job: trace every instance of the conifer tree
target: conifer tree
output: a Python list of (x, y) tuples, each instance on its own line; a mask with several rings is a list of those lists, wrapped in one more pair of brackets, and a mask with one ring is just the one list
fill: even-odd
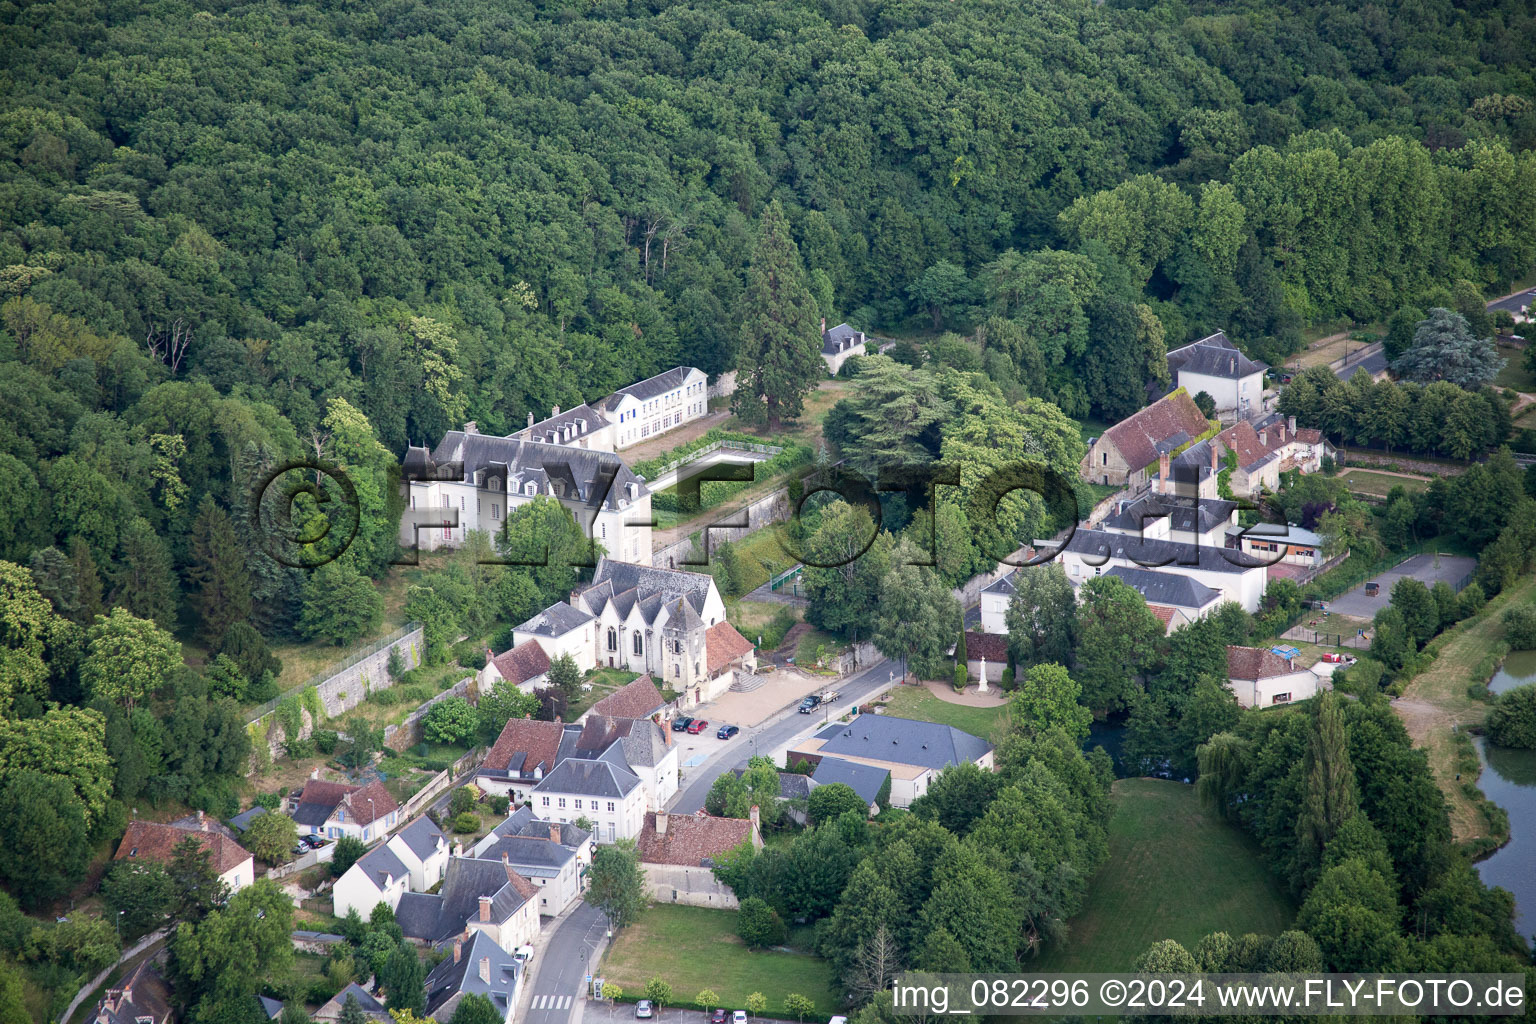
[(201, 634), (210, 646), (217, 644), (231, 625), (249, 619), (252, 609), (251, 584), (245, 565), (244, 553), (228, 514), (214, 502), (211, 496), (204, 495), (191, 534), (191, 560), (187, 572), (189, 580), (197, 589), (193, 602), (199, 617)]
[(1336, 833), (1359, 809), (1354, 770), (1348, 749), (1348, 739), (1340, 699), (1331, 692), (1318, 696), (1307, 751), (1303, 764), (1303, 797), (1296, 824), (1298, 862), (1310, 876), (1321, 863), (1323, 849)]
[(779, 429), (782, 419), (798, 417), (803, 410), (804, 397), (826, 373), (821, 359), (816, 304), (806, 284), (806, 276), (782, 206), (775, 200), (764, 212), (761, 237), (750, 264), (742, 304), (739, 376), (732, 408), (746, 423), (766, 421), (771, 432)]

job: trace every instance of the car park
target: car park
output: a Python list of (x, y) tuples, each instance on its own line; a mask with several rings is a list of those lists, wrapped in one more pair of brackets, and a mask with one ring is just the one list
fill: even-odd
[(672, 730), (675, 732), (681, 732), (686, 730), (693, 721), (693, 718), (689, 716), (679, 716), (673, 719), (672, 724)]
[(693, 719), (687, 727), (686, 732), (692, 735), (697, 735), (703, 732), (708, 726), (708, 721), (703, 719)]
[(722, 1008), (715, 1008), (710, 1017), (710, 1024), (726, 1024), (727, 1016), (726, 1011)]
[(737, 735), (740, 731), (739, 727), (732, 725), (722, 725), (717, 732), (717, 738), (724, 740), (730, 739)]
[(643, 999), (637, 1002), (635, 1006), (635, 1017), (638, 1019), (650, 1019), (653, 1015), (652, 1003), (649, 1000)]

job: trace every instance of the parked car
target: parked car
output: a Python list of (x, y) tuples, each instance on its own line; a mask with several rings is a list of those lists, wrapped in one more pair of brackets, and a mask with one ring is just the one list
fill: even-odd
[(320, 834), (316, 833), (311, 833), (304, 836), (303, 839), (308, 842), (312, 849), (319, 849), (329, 842), (327, 838)]
[(1377, 581), (1370, 581), (1365, 584), (1364, 594), (1368, 597), (1375, 597), (1379, 595), (1380, 591), (1380, 583)]
[(299, 840), (294, 847), (292, 851), (295, 855), (300, 855), (309, 852), (309, 846), (303, 840)]
[(697, 735), (703, 732), (708, 726), (708, 721), (703, 719), (692, 719), (686, 729), (686, 732), (693, 735)]
[(635, 1017), (638, 1019), (648, 1019), (652, 1018), (653, 1014), (652, 1004), (649, 1000), (643, 999), (637, 1002), (635, 1006)]
[(740, 731), (739, 727), (732, 725), (722, 725), (717, 732), (718, 739), (726, 740), (730, 739), (737, 735)]
[(513, 955), (515, 961), (521, 964), (525, 967), (532, 962), (534, 955), (534, 947), (530, 945), (522, 945), (517, 948)]
[(710, 1024), (726, 1024), (727, 1016), (726, 1011), (722, 1008), (715, 1008), (710, 1017)]
[(829, 1018), (828, 1024), (848, 1024), (848, 1017), (841, 1015), (836, 1015)]
[(745, 1010), (735, 1010), (732, 1014), (732, 1024), (746, 1024), (747, 1020), (747, 1015)]
[(672, 730), (675, 732), (685, 731), (693, 721), (693, 718), (686, 716), (679, 716), (672, 721)]
[(808, 714), (815, 710), (822, 703), (822, 698), (818, 695), (808, 695), (803, 699), (798, 708), (798, 712), (804, 714)]

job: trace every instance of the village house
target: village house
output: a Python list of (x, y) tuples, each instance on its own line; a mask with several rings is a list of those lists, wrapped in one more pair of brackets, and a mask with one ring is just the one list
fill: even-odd
[(1173, 382), (1192, 396), (1205, 392), (1213, 400), (1217, 417), (1226, 422), (1250, 418), (1262, 411), (1265, 373), (1268, 367), (1243, 355), (1221, 331), (1166, 353), (1167, 365)]
[(522, 993), (525, 966), (512, 953), (479, 932), (454, 942), (450, 953), (425, 978), (427, 1017), (439, 1021), (450, 1021), (464, 996), (479, 995), (488, 999), (504, 1024), (510, 1024)]
[(697, 368), (680, 366), (614, 392), (599, 404), (604, 416), (613, 425), (615, 447), (620, 450), (700, 418), (708, 413), (707, 375)]
[(608, 452), (481, 434), (471, 421), (460, 430), (447, 432), (435, 448), (409, 446), (402, 462), (406, 478), (407, 513), (401, 520), (400, 543), (407, 548), (429, 550), (462, 545), (469, 530), (497, 533), (512, 510), (541, 496), (553, 497), (570, 510), (585, 534), (617, 556), (645, 563), (651, 559), (651, 493), (619, 456)]
[(1210, 497), (1194, 497), (1175, 492), (1167, 475), (1161, 473), (1153, 481), (1152, 490), (1136, 499), (1121, 499), (1099, 525), (1103, 531), (1134, 537), (1142, 537), (1217, 548), (1227, 546), (1226, 534), (1238, 523), (1239, 503)]
[(405, 891), (426, 892), (442, 879), (450, 854), (447, 836), (425, 815), (413, 820), (387, 841), (371, 850), (352, 865), (333, 886), (333, 915), (343, 919), (354, 908), (365, 920), (379, 903), (387, 903), (393, 911)]
[(156, 964), (157, 957), (150, 957), (143, 961), (115, 986), (109, 987), (90, 1018), (96, 1024), (169, 1024), (173, 1016), (170, 988)]
[(638, 776), (623, 763), (621, 758), (590, 760), (566, 757), (537, 785), (530, 800), (535, 812), (542, 817), (562, 821), (584, 818), (594, 824), (594, 836), (601, 843), (634, 838), (641, 828), (646, 805), (645, 789)]
[(530, 807), (524, 806), (515, 810), (472, 848), (472, 856), (479, 857), (499, 840), (511, 836), (520, 836), (557, 842), (573, 850), (583, 873), (590, 868), (594, 851), (594, 842), (591, 833), (572, 823), (550, 821), (538, 818)]
[(1135, 490), (1145, 489), (1150, 473), (1157, 468), (1159, 456), (1172, 454), (1215, 430), (1183, 388), (1176, 390), (1110, 428), (1100, 437), (1094, 439), (1080, 466), (1081, 478), (1091, 483), (1129, 487)]
[(636, 842), (642, 867), (654, 900), (734, 910), (739, 904), (732, 890), (713, 876), (713, 866), (718, 858), (744, 845), (760, 850), (762, 846), (757, 807), (753, 807), (750, 819), (723, 818), (703, 814), (681, 815), (648, 812)]
[[(896, 807), (906, 807), (923, 794), (946, 766), (972, 763), (990, 771), (993, 765), (994, 748), (986, 741), (954, 727), (884, 715), (858, 715), (848, 723), (832, 723), (809, 739), (801, 741), (786, 754), (787, 765), (803, 759), (815, 764), (828, 756), (889, 771), (890, 777), (889, 804)], [(817, 782), (824, 785), (828, 781), (817, 774)]]
[[(340, 1020), (348, 999), (355, 999), (364, 1015), (371, 1020), (378, 1021), (382, 1024), (392, 1024), (392, 1020), (385, 1005), (373, 994), (355, 982), (350, 982), (344, 988), (312, 1014), (311, 1019), (322, 1024), (331, 1024)], [(281, 1013), (281, 1004), (277, 1008)]]
[(1165, 466), (1159, 469), (1159, 480), (1172, 482), (1178, 493), (1216, 499), (1220, 492), (1220, 474), (1230, 468), (1227, 483), (1232, 496), (1251, 499), (1266, 491), (1273, 492), (1279, 489), (1281, 474), (1293, 471), (1308, 474), (1320, 471), (1324, 460), (1336, 454), (1318, 429), (1296, 427), (1294, 417), (1284, 418), (1274, 415), (1255, 423), (1243, 421), (1225, 429), (1211, 438), (1191, 446), (1174, 459), (1171, 474)]
[(539, 934), (539, 888), (512, 868), (506, 861), (450, 856), (439, 893), (409, 892), (402, 895), (394, 911), (405, 936), (438, 948), (451, 939), (464, 939), (481, 932), (510, 954), (522, 945), (531, 944)]
[(140, 859), (170, 865), (177, 845), (192, 837), (208, 852), (211, 866), (232, 893), (254, 882), (254, 866), (252, 855), (235, 841), (230, 832), (198, 811), (193, 817), (169, 824), (135, 820), (129, 823), (115, 855), (115, 860)]
[[(1140, 594), (1164, 625), (1165, 632), (1170, 632), (1182, 624), (1205, 618), (1222, 604), (1222, 594), (1190, 577), (1176, 571), (1158, 571), (1132, 566), (1117, 565), (1108, 569), (1104, 575), (1118, 578)], [(1167, 609), (1170, 614), (1166, 615), (1158, 609)]]
[(847, 785), (865, 804), (870, 818), (879, 813), (883, 801), (889, 804), (891, 787), (891, 772), (889, 768), (867, 763), (856, 762), (837, 757), (823, 756), (816, 765), (812, 779), (816, 786), (838, 784)]
[(1018, 569), (1014, 569), (990, 583), (980, 592), (979, 601), (980, 622), (983, 632), (991, 634), (1006, 634), (1008, 630), (1006, 619), (1007, 611), (1016, 589)]
[(587, 672), (597, 667), (594, 641), (596, 634), (595, 617), (585, 610), (560, 600), (515, 627), (513, 631), (514, 649), (529, 643), (535, 643), (542, 648), (549, 662), (568, 655), (580, 671)]
[[(1261, 523), (1242, 531), (1234, 531), (1230, 538), (1245, 552), (1272, 565), (1296, 566), (1301, 570), (1297, 575), (1305, 580), (1328, 562), (1324, 538), (1316, 532), (1296, 525), (1268, 524)], [(1348, 554), (1340, 551), (1340, 558)]]
[(1234, 646), (1227, 646), (1228, 684), (1239, 704), (1245, 708), (1260, 708), (1309, 698), (1332, 685), (1311, 669), (1297, 666), (1292, 658), (1283, 657), (1271, 649)]
[(667, 712), (667, 703), (649, 674), (638, 677), (607, 696), (594, 703), (590, 709), (577, 719), (578, 724), (590, 717), (605, 717), (639, 719), (649, 719)]
[(399, 822), (399, 805), (381, 781), (375, 780), (363, 786), (332, 782), (318, 779), (318, 767), (295, 801), (291, 798), (290, 815), (298, 826), (334, 839), (349, 836), (367, 843), (390, 830)]
[(827, 365), (829, 374), (835, 376), (849, 358), (866, 354), (867, 337), (864, 332), (858, 331), (845, 322), (829, 330), (824, 316), (821, 320), (822, 340), (820, 355)]
[(1251, 613), (1258, 610), (1267, 586), (1266, 564), (1235, 549), (1196, 544), (1096, 530), (1078, 529), (1060, 548), (1057, 555), (1070, 582), (1077, 586), (1118, 566), (1186, 577), (1219, 594), (1221, 600), (1235, 602)]
[(539, 887), (539, 913), (544, 916), (556, 916), (569, 907), (585, 889), (593, 853), (593, 841), (590, 833), (574, 824), (537, 819), (529, 806), (518, 809), (473, 847), (472, 856), (479, 859), (499, 860), (504, 852), (511, 867)]
[(487, 649), (487, 662), (479, 674), (478, 687), (481, 694), (492, 692), (497, 683), (504, 681), (526, 693), (530, 693), (546, 684), (550, 660), (548, 653), (537, 638), (529, 638), (498, 655)]

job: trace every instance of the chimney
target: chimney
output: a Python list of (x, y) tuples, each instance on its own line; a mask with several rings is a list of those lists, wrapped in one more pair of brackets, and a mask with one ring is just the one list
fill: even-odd
[(1218, 445), (1213, 438), (1210, 444), (1210, 466), (1213, 474), (1218, 472), (1218, 465), (1220, 454)]
[(453, 962), (456, 964), (460, 962), (462, 955), (462, 941), (456, 938), (453, 944)]
[(535, 421), (534, 413), (530, 410), (527, 417), (527, 425), (530, 429), (534, 425)]
[(317, 765), (312, 771), (309, 778), (315, 779), (319, 779), (320, 775), (320, 767)]
[(1295, 416), (1290, 416), (1287, 420), (1288, 430), (1294, 435), (1297, 429)]
[(552, 408), (552, 417), (558, 417), (561, 411), (559, 405), (554, 405)]
[(559, 824), (553, 823), (549, 823), (549, 840), (553, 843), (559, 844), (561, 836), (561, 829)]
[(488, 896), (479, 896), (479, 909), (478, 920), (483, 923), (489, 923), (491, 920), (491, 913), (492, 897)]
[(1173, 492), (1170, 469), (1170, 455), (1165, 452), (1159, 455), (1159, 485), (1161, 493), (1169, 494)]
[(671, 738), (672, 732), (669, 724), (664, 724), (660, 726), (662, 734), (662, 739), (663, 745), (669, 747), (671, 743)]
[(452, 856), (455, 858), (461, 858), (463, 855), (463, 851), (462, 842), (459, 840), (455, 840), (452, 850)]
[(490, 962), (489, 957), (482, 957), (479, 962), (479, 975), (482, 982), (486, 984), (490, 983)]
[(1287, 427), (1285, 422), (1281, 421), (1278, 426), (1279, 438), (1280, 443), (1283, 444), (1286, 442), (1287, 432)]
[(209, 828), (204, 811), (200, 809), (197, 812), (197, 821), (199, 830), (206, 832)]
[(1235, 356), (1230, 358), (1230, 372), (1235, 374), (1236, 366)]
[(657, 812), (655, 816), (656, 832), (658, 836), (664, 836), (667, 830), (669, 815), (665, 812)]
[(1259, 438), (1261, 446), (1267, 448), (1267, 429), (1260, 431)]
[(477, 423), (476, 421), (467, 421), (463, 427), (463, 432), (466, 434), (479, 434)]
[(820, 320), (821, 330), (824, 335), (827, 329), (825, 315)]

